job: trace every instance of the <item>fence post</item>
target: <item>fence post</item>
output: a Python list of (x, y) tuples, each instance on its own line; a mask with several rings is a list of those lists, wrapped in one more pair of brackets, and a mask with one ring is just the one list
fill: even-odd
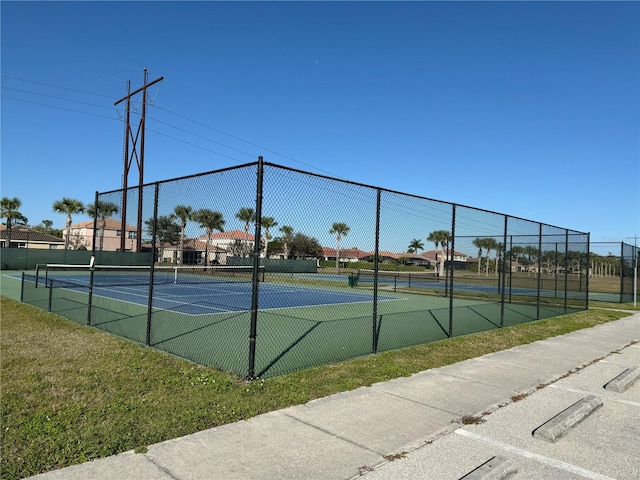
[[(449, 330), (448, 334), (449, 338), (453, 338), (453, 323), (454, 295), (453, 290), (454, 276), (453, 259), (455, 255), (455, 234), (456, 212), (456, 204), (452, 204), (452, 213), (451, 236), (451, 255), (450, 266), (451, 264), (450, 272), (448, 293), (449, 297)], [(446, 256), (445, 259), (446, 262)]]
[(564, 282), (565, 286), (564, 291), (564, 312), (566, 315), (568, 303), (568, 277), (569, 263), (568, 265), (569, 259), (569, 230), (565, 228), (565, 256), (564, 254), (565, 260), (564, 265), (565, 277)]
[[(378, 330), (377, 314), (378, 296), (378, 279), (379, 257), (379, 245), (380, 225), (381, 189), (377, 189), (376, 219), (375, 236), (374, 259), (374, 273), (373, 296), (373, 314), (372, 312), (373, 324), (372, 353), (375, 354), (377, 353), (379, 331)], [(394, 292), (395, 290), (395, 278), (394, 280)]]
[(624, 268), (623, 266), (625, 261), (624, 250), (624, 242), (621, 242), (620, 247), (620, 303), (623, 303), (624, 299), (624, 276), (623, 274)]
[(52, 301), (54, 284), (54, 280), (51, 280), (49, 284), (48, 299), (48, 310), (46, 311), (51, 312), (52, 310)]
[(536, 264), (537, 264), (537, 284), (536, 315), (536, 319), (539, 320), (540, 318), (540, 303), (541, 297), (542, 275), (541, 263), (542, 257), (542, 243), (543, 227), (542, 223), (539, 223), (538, 253)]
[(261, 217), (262, 216), (263, 174), (264, 167), (263, 162), (263, 157), (259, 155), (258, 159), (257, 170), (256, 193), (256, 213), (253, 262), (252, 291), (249, 349), (249, 359), (248, 380), (253, 380), (255, 377), (255, 360), (257, 329), (258, 303), (259, 293), (258, 282), (260, 262)]
[[(149, 279), (148, 301), (147, 310), (146, 342), (146, 346), (150, 346), (152, 321), (153, 303), (154, 272), (156, 253), (157, 231), (157, 223), (159, 187), (159, 183), (156, 182), (154, 192), (154, 204), (152, 226), (151, 259)], [(142, 205), (140, 202), (139, 207), (139, 211), (142, 212)], [(143, 187), (139, 185), (139, 187), (141, 192)], [(141, 235), (140, 230), (137, 235)]]
[(588, 232), (587, 235), (587, 251), (586, 255), (587, 259), (587, 270), (585, 284), (586, 282), (585, 289), (586, 294), (585, 297), (585, 309), (589, 309), (589, 265), (590, 257), (589, 259), (590, 253), (590, 232)]
[[(93, 293), (94, 275), (94, 268), (97, 251), (96, 252), (97, 229), (97, 221), (99, 213), (99, 209), (98, 205), (99, 199), (99, 194), (96, 190), (94, 200), (94, 211), (92, 242), (92, 250), (90, 264), (90, 269), (89, 286), (87, 308), (87, 319), (86, 324), (91, 326), (92, 302)], [(67, 250), (65, 250), (65, 255), (67, 255)]]
[(502, 267), (500, 270), (501, 282), (500, 281), (500, 277), (499, 280), (499, 288), (501, 283), (501, 306), (500, 321), (500, 328), (504, 327), (504, 310), (505, 302), (506, 280), (506, 265), (507, 243), (508, 221), (508, 215), (505, 215), (504, 222), (503, 244), (502, 259)]

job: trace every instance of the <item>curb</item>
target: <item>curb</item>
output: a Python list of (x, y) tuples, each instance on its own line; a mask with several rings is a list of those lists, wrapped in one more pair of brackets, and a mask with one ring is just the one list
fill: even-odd
[(532, 435), (536, 438), (553, 443), (559, 438), (566, 434), (570, 429), (583, 420), (597, 409), (603, 405), (602, 399), (593, 395), (589, 395), (566, 409), (533, 431)]
[(616, 392), (622, 392), (625, 390), (634, 382), (640, 377), (640, 367), (636, 366), (637, 367), (630, 368), (624, 371), (619, 375), (604, 386), (605, 390)]

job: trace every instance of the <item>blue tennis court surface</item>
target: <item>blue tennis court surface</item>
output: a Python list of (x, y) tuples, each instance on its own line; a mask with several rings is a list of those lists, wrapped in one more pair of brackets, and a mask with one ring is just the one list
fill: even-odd
[[(188, 315), (199, 315), (245, 311), (251, 310), (252, 284), (247, 282), (177, 284), (171, 283), (153, 285), (153, 309), (167, 310)], [(259, 303), (258, 308), (262, 310), (314, 306), (349, 304), (373, 302), (373, 295), (369, 292), (347, 291), (266, 283), (260, 282), (259, 287)], [(113, 285), (93, 286), (93, 296), (102, 297), (129, 303), (147, 306), (149, 299), (149, 285)], [(88, 293), (88, 282), (86, 277), (75, 277), (66, 275), (59, 278), (60, 286), (54, 288), (62, 288), (78, 292)], [(379, 300), (398, 299), (391, 296), (378, 296)], [(54, 280), (56, 286), (56, 277), (50, 276), (49, 280)], [(43, 284), (38, 288), (46, 288)]]

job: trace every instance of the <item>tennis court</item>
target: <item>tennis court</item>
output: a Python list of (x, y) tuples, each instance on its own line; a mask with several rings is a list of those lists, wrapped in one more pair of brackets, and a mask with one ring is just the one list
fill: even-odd
[[(81, 323), (88, 323), (100, 329), (205, 365), (212, 366), (243, 376), (247, 372), (252, 303), (253, 273), (245, 269), (217, 269), (210, 272), (200, 269), (156, 269), (152, 284), (147, 268), (115, 267), (96, 269), (89, 303), (90, 274), (86, 266), (81, 271), (71, 268), (24, 277), (22, 300)], [(349, 288), (348, 275), (286, 276), (260, 273), (257, 332), (255, 356), (256, 377), (269, 377), (296, 370), (340, 361), (381, 351), (395, 349), (500, 327), (500, 302), (455, 298), (450, 316), (450, 299), (439, 295), (412, 294), (399, 288), (394, 293), (384, 281), (380, 282), (376, 304), (372, 287), (366, 282), (355, 288)], [(544, 305), (539, 313), (533, 305), (506, 304), (503, 327), (565, 313), (560, 306)], [(148, 307), (151, 298), (152, 312)]]

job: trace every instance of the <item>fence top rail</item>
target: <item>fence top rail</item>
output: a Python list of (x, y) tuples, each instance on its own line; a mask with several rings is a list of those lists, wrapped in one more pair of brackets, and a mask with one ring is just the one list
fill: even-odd
[[(491, 214), (499, 215), (516, 220), (524, 221), (547, 227), (560, 229), (580, 235), (589, 235), (589, 232), (582, 232), (520, 217), (512, 215), (471, 206), (435, 199), (428, 197), (371, 185), (322, 174), (310, 172), (269, 162), (262, 162), (258, 161), (210, 171), (143, 184), (142, 186), (133, 186), (126, 189), (128, 191), (176, 181), (181, 181), (186, 179), (195, 178), (235, 170), (257, 166), (261, 163), (265, 166), (284, 170), (323, 179), (340, 182), (356, 186), (409, 197), (438, 203), (452, 206), (453, 208), (460, 207)], [(96, 195), (102, 195), (113, 194), (124, 191), (121, 189), (116, 189), (105, 192), (96, 192)]]

